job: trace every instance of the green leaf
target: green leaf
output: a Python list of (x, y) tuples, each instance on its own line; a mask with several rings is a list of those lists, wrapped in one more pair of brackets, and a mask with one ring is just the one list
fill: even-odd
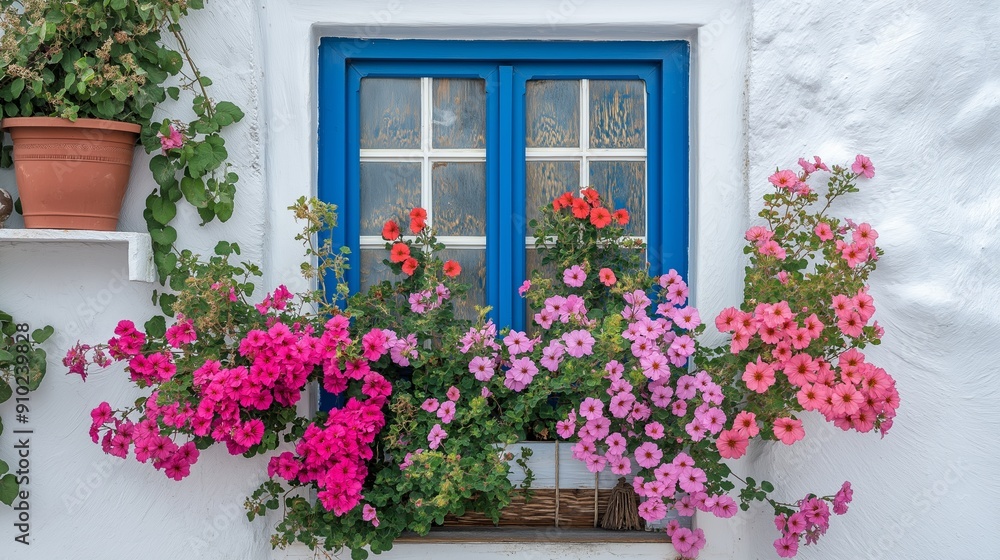
[(221, 201), (215, 204), (215, 212), (218, 217), (220, 221), (225, 222), (232, 216), (234, 209), (234, 203), (231, 201)]
[(183, 58), (178, 52), (163, 48), (159, 53), (159, 65), (170, 74), (177, 74), (183, 66)]
[(176, 204), (168, 200), (165, 200), (155, 195), (150, 195), (150, 199), (148, 199), (148, 205), (151, 211), (153, 217), (158, 223), (166, 225), (176, 216)]
[(23, 78), (18, 77), (11, 84), (11, 93), (13, 99), (19, 97), (24, 88), (25, 83)]
[(208, 197), (203, 180), (199, 178), (183, 177), (180, 183), (180, 187), (183, 194), (189, 203), (197, 208), (202, 208), (208, 205)]
[(226, 241), (220, 241), (216, 246), (214, 251), (216, 255), (223, 256), (228, 256), (233, 252), (232, 247), (230, 243)]
[[(9, 467), (7, 463), (2, 460), (0, 460), (0, 476), (4, 475), (5, 474), (9, 471)], [(0, 429), (0, 433), (2, 433), (2, 429)]]
[(169, 247), (177, 240), (177, 233), (176, 229), (170, 226), (168, 226), (161, 229), (150, 229), (149, 231), (153, 241), (158, 244)]
[(177, 258), (176, 254), (168, 252), (163, 253), (154, 252), (154, 264), (156, 264), (159, 278), (163, 281), (175, 270), (177, 263)]
[(166, 330), (165, 318), (162, 316), (154, 316), (143, 325), (147, 336), (154, 338), (164, 337)]
[(9, 363), (14, 361), (15, 357), (11, 352), (1, 349), (0, 350), (0, 363)]
[(10, 506), (17, 496), (19, 487), (18, 486), (16, 477), (12, 474), (7, 474), (0, 478), (0, 502)]
[(166, 93), (169, 97), (175, 101), (179, 99), (180, 90), (177, 86), (174, 86), (166, 88)]
[(177, 300), (177, 296), (170, 294), (161, 294), (159, 304), (164, 314), (172, 316), (174, 314), (173, 309), (173, 305)]
[(234, 104), (228, 101), (222, 101), (217, 104), (215, 108), (215, 121), (221, 126), (225, 126), (241, 120), (244, 116), (244, 114), (240, 108)]
[(44, 342), (50, 337), (54, 334), (54, 328), (51, 326), (45, 326), (44, 328), (33, 331), (31, 337), (34, 342), (39, 344)]
[(158, 154), (151, 159), (149, 164), (149, 168), (153, 175), (155, 181), (162, 187), (166, 187), (175, 183), (176, 181), (175, 175), (176, 169), (169, 159), (162, 154)]
[[(13, 395), (13, 391), (9, 384), (6, 380), (0, 379), (0, 404), (6, 401)], [(4, 474), (1, 471), (0, 474)]]
[(774, 488), (771, 482), (764, 480), (766, 481), (761, 481), (760, 485), (762, 490), (769, 493), (774, 491)]

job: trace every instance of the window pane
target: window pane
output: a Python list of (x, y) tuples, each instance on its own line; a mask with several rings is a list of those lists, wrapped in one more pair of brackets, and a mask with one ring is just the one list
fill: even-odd
[(399, 277), (392, 272), (390, 268), (382, 262), (389, 258), (389, 252), (384, 249), (380, 248), (378, 249), (360, 249), (360, 262), (361, 292), (367, 291), (370, 287), (379, 283), (385, 280), (396, 281)]
[(452, 260), (459, 262), (462, 270), (457, 279), (470, 286), (465, 298), (457, 298), (453, 299), (455, 306), (455, 313), (457, 317), (473, 320), (477, 318), (475, 306), (485, 306), (486, 269), (485, 258), (485, 249), (445, 249), (438, 252), (437, 256), (443, 261)]
[(608, 206), (614, 209), (621, 208), (628, 210), (631, 219), (626, 229), (626, 234), (634, 236), (644, 236), (646, 232), (645, 224), (646, 216), (646, 170), (644, 161), (592, 161), (590, 165), (590, 183), (596, 189)]
[(579, 80), (536, 80), (526, 82), (526, 146), (530, 148), (539, 147), (580, 147), (580, 114), (579, 110), (580, 94)]
[(485, 132), (486, 110), (485, 81), (478, 79), (433, 79), (433, 144), (435, 148), (470, 148), (481, 149), (485, 148)]
[(360, 167), (361, 213), (360, 235), (380, 235), (384, 223), (389, 219), (394, 219), (404, 227), (410, 210), (420, 205), (421, 181), (421, 164), (417, 162), (361, 162)]
[[(568, 191), (578, 195), (580, 187), (580, 165), (578, 161), (528, 161), (526, 165), (526, 217), (529, 224), (532, 219), (540, 219), (539, 207), (551, 204), (553, 199)], [(535, 232), (528, 226), (526, 235), (533, 236)]]
[(433, 222), (437, 235), (452, 236), (485, 236), (485, 162), (434, 162), (432, 172), (433, 198)]
[(645, 148), (645, 95), (644, 82), (633, 80), (591, 80), (589, 84), (590, 98), (590, 148)]
[(361, 80), (360, 99), (360, 125), (361, 149), (419, 149), (421, 140), (420, 135), (421, 118), (420, 103), (420, 79), (399, 79), (365, 78)]

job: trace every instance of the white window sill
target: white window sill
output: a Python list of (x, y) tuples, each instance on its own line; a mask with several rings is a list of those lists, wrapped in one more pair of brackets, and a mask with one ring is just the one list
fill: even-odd
[(0, 244), (51, 243), (114, 244), (127, 244), (129, 281), (154, 282), (156, 278), (156, 271), (153, 261), (153, 255), (150, 235), (146, 233), (130, 232), (112, 232), (80, 230), (22, 229), (0, 229)]

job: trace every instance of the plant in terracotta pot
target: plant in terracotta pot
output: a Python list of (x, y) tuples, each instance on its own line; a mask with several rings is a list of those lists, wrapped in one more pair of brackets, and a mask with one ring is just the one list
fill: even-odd
[[(187, 127), (152, 120), (157, 106), (168, 98), (178, 99), (182, 88), (202, 87), (210, 82), (191, 65), (193, 77), (185, 77), (182, 71), (187, 50), (177, 22), (191, 8), (201, 8), (201, 2), (104, 0), (0, 0), (0, 62), (0, 98), (4, 130), (10, 134), (14, 147), (3, 147), (3, 165), (14, 165), (26, 227), (41, 228), (116, 230), (119, 210), (126, 191), (135, 145), (140, 136), (147, 150), (163, 149), (164, 157), (172, 150), (175, 161), (183, 156)], [(193, 101), (200, 120), (207, 112), (213, 124), (195, 127), (193, 133), (210, 134), (242, 117), (239, 109), (216, 111), (216, 105), (204, 96)], [(220, 137), (209, 145), (213, 158), (200, 158), (191, 175), (195, 179), (219, 166), (226, 155)], [(163, 38), (171, 35), (181, 52), (164, 45)], [(180, 74), (177, 86), (167, 87), (167, 81)], [(178, 187), (175, 201), (182, 196)]]

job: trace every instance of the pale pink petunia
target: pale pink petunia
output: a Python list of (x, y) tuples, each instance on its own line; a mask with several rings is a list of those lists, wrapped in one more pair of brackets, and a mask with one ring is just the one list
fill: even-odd
[(874, 168), (870, 159), (864, 155), (858, 154), (854, 162), (851, 167), (852, 172), (858, 175), (862, 175), (867, 178), (871, 179), (874, 175)]
[(594, 419), (602, 416), (602, 414), (604, 407), (604, 403), (598, 399), (587, 397), (581, 404), (579, 410), (580, 415), (588, 419)]
[(616, 432), (611, 434), (604, 440), (607, 447), (607, 454), (623, 456), (627, 449), (626, 446), (627, 443), (622, 434)]
[(589, 332), (583, 329), (579, 329), (564, 334), (562, 338), (566, 346), (568, 354), (576, 358), (592, 354), (595, 340)]
[(582, 267), (578, 265), (573, 265), (573, 266), (564, 270), (563, 276), (563, 280), (565, 284), (571, 287), (581, 287), (586, 279), (586, 274)]
[(663, 425), (658, 422), (649, 422), (644, 428), (645, 434), (649, 437), (655, 440), (663, 438), (665, 434), (665, 430)]
[(427, 437), (431, 449), (437, 449), (448, 435), (446, 431), (442, 428), (440, 424), (435, 424), (430, 431)]
[(818, 238), (822, 241), (828, 241), (833, 239), (834, 235), (831, 227), (827, 222), (819, 221), (815, 227), (814, 231)]
[(735, 459), (742, 457), (746, 452), (749, 441), (747, 435), (736, 430), (723, 430), (716, 441), (716, 446), (722, 458)]
[(775, 373), (772, 365), (762, 361), (758, 355), (756, 362), (747, 363), (742, 379), (750, 390), (759, 393), (765, 393), (769, 387), (775, 383)]
[(599, 272), (599, 279), (604, 285), (609, 287), (614, 285), (617, 281), (616, 275), (614, 273), (610, 268), (602, 268)]
[(662, 451), (653, 442), (645, 442), (638, 447), (634, 453), (636, 461), (642, 468), (654, 468), (659, 464), (662, 457)]
[(773, 427), (773, 432), (775, 437), (787, 445), (791, 445), (804, 438), (805, 433), (801, 421), (790, 417), (783, 417), (775, 420)]

